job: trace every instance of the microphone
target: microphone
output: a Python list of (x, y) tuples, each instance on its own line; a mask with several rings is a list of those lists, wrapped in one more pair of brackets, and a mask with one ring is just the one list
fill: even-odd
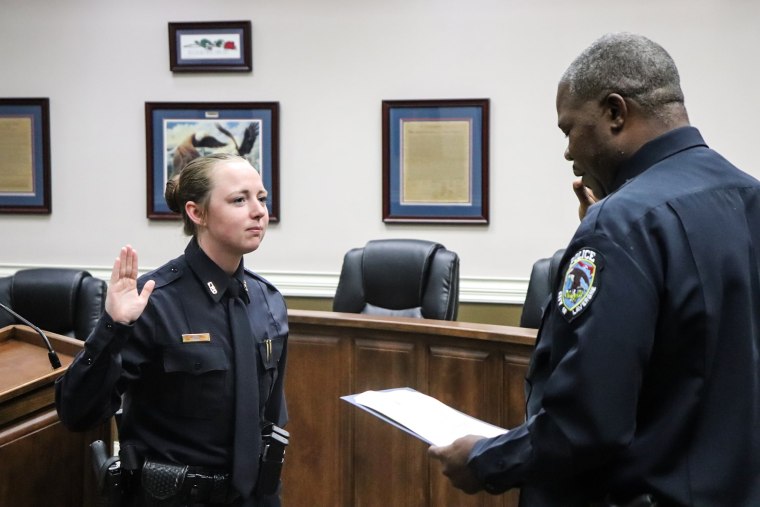
[(50, 363), (53, 369), (61, 368), (61, 363), (48, 338), (42, 330), (38, 327), (5, 305), (0, 302), (0, 308), (1, 308), (22, 322), (35, 330), (42, 338), (48, 350), (48, 355)]

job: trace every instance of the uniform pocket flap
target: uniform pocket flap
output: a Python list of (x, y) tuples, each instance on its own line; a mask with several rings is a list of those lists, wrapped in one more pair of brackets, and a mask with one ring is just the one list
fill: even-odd
[(189, 343), (178, 347), (174, 347), (165, 349), (163, 358), (164, 370), (168, 373), (174, 373), (179, 372), (198, 375), (213, 371), (223, 371), (229, 369), (229, 363), (222, 349), (211, 345), (198, 343)]

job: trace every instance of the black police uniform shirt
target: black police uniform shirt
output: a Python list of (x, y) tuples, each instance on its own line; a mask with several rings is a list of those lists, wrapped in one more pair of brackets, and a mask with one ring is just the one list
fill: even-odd
[(468, 464), (491, 493), (522, 486), (521, 506), (587, 506), (591, 499), (609, 498), (624, 500), (646, 493), (654, 495), (659, 506), (760, 507), (760, 183), (708, 148), (696, 128), (683, 127), (652, 140), (630, 159), (616, 182), (614, 192), (590, 208), (566, 250), (555, 290), (545, 309), (527, 379), (527, 422), (502, 436), (481, 441), (472, 450)]
[[(121, 446), (133, 444), (142, 455), (177, 463), (227, 470), (231, 467), (234, 415), (234, 363), (225, 293), (229, 283), (237, 283), (205, 255), (194, 238), (188, 245), (184, 254), (138, 280), (140, 290), (148, 279), (156, 280), (155, 289), (143, 314), (131, 326), (116, 323), (105, 313), (66, 373), (56, 382), (56, 406), (63, 424), (74, 430), (85, 430), (109, 418), (121, 406), (123, 410), (119, 431)], [(257, 356), (249, 361), (258, 361), (260, 414), (268, 420), (282, 427), (287, 418), (283, 386), (288, 332), (286, 305), (276, 288), (257, 275), (244, 269), (242, 263), (234, 276), (245, 283), (250, 300), (247, 309), (257, 347)], [(251, 431), (258, 431), (259, 422), (251, 421)]]

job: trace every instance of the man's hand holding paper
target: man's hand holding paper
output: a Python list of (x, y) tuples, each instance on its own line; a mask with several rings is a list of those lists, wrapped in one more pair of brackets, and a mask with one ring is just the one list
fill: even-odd
[(467, 467), (469, 455), (474, 445), (485, 437), (478, 435), (469, 435), (456, 439), (452, 444), (445, 446), (439, 446), (433, 445), (429, 448), (428, 455), (432, 458), (438, 460), (442, 463), (442, 471), (445, 476), (449, 478), (453, 486), (460, 489), (468, 494), (473, 494), (481, 490), (484, 487), (474, 474), (471, 469)]

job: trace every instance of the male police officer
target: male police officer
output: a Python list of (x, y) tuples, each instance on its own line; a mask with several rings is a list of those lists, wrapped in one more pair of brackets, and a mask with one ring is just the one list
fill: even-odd
[[(469, 493), (483, 489), (495, 493), (521, 486), (521, 506), (629, 505), (744, 507), (760, 505), (760, 183), (708, 148), (697, 129), (689, 126), (676, 66), (664, 48), (646, 38), (631, 34), (609, 34), (596, 41), (572, 63), (559, 82), (557, 98), (558, 124), (569, 140), (564, 158), (573, 162), (573, 171), (600, 201), (590, 206), (566, 251), (552, 297), (547, 304), (528, 376), (527, 421), (497, 438), (463, 437), (447, 447), (431, 447), (429, 455), (440, 460), (453, 485)], [(578, 187), (582, 209), (591, 203), (587, 193)]]

